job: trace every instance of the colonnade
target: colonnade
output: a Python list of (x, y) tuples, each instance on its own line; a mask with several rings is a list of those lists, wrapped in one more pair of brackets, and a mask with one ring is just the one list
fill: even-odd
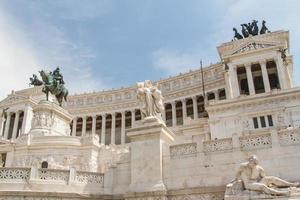
[[(237, 97), (246, 92), (242, 90), (241, 82), (241, 78), (239, 77), (241, 73), (241, 69), (245, 69), (246, 78), (242, 78), (247, 81), (248, 91), (245, 93), (252, 95), (259, 93), (265, 92), (269, 92), (273, 89), (277, 88), (278, 89), (283, 88), (284, 90), (287, 86), (284, 73), (281, 68), (283, 67), (279, 67), (278, 59), (268, 61), (266, 60), (261, 60), (255, 63), (248, 63), (241, 65), (232, 65), (231, 63), (228, 71), (229, 81), (228, 85), (232, 94), (232, 97)], [(257, 83), (263, 84), (263, 88), (260, 90), (257, 89)], [(258, 78), (262, 77), (262, 81), (254, 81), (258, 76)], [(271, 81), (269, 77), (273, 78)]]
[[(102, 144), (125, 144), (128, 140), (126, 133), (126, 129), (131, 128), (137, 120), (141, 120), (141, 114), (139, 109), (133, 109), (131, 110), (127, 110), (91, 115), (78, 116), (74, 118), (71, 126), (72, 130), (71, 135), (74, 136), (84, 136), (90, 134), (95, 135), (95, 134), (99, 135), (101, 145)], [(174, 126), (184, 125), (184, 119), (188, 117), (195, 119), (203, 117), (204, 105), (204, 98), (200, 95), (184, 98), (170, 102), (165, 102), (165, 112), (161, 114), (163, 119), (169, 127), (176, 127)], [(220, 89), (213, 92), (209, 92), (206, 96), (208, 100), (216, 99), (217, 100), (226, 99), (225, 89)], [(209, 94), (213, 94), (210, 99), (209, 98)]]

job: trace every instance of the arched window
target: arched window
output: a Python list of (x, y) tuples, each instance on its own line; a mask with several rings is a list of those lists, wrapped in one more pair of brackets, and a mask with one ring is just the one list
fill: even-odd
[(47, 161), (43, 161), (41, 165), (41, 168), (48, 168), (48, 162)]

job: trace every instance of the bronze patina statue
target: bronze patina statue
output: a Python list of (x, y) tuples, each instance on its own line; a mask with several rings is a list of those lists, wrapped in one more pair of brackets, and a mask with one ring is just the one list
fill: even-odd
[(41, 90), (46, 94), (46, 98), (48, 101), (49, 93), (49, 92), (55, 96), (60, 106), (62, 106), (63, 98), (66, 102), (67, 101), (68, 91), (64, 85), (65, 83), (63, 79), (63, 77), (60, 71), (59, 67), (58, 67), (52, 72), (48, 72), (43, 70), (39, 71), (39, 73), (42, 78), (42, 80), (39, 80), (37, 76), (34, 73), (32, 78), (30, 78), (30, 85), (36, 86), (40, 86), (43, 85), (43, 89)]
[(233, 28), (233, 30), (235, 33), (234, 38), (237, 39), (243, 39), (243, 36), (239, 33), (238, 32), (236, 28)]
[(260, 31), (260, 35), (261, 34), (269, 33), (270, 32), (268, 28), (267, 28), (265, 24), (266, 24), (266, 22), (264, 19), (262, 22), (262, 26)]
[(262, 26), (260, 32), (257, 24), (258, 22), (257, 20), (253, 20), (252, 23), (247, 23), (241, 24), (242, 30), (241, 29), (242, 35), (239, 33), (238, 32), (236, 28), (233, 28), (234, 34), (234, 39), (241, 39), (246, 38), (250, 36), (255, 36), (259, 34), (259, 33), (262, 34), (268, 33), (270, 32), (266, 26), (266, 22), (264, 19), (262, 22)]

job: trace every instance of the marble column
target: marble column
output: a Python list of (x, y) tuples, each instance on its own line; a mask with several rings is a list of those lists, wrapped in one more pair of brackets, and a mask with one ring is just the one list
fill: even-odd
[(219, 91), (215, 91), (214, 93), (215, 97), (215, 100), (219, 100)]
[(172, 110), (172, 125), (174, 128), (177, 124), (176, 121), (177, 123), (176, 118), (176, 102), (172, 101), (174, 102), (171, 102)]
[(102, 114), (101, 117), (102, 115), (102, 120), (101, 135), (101, 144), (103, 144), (104, 146), (105, 142), (105, 138), (106, 126), (106, 114)]
[(87, 116), (83, 116), (85, 117), (82, 117), (82, 136), (85, 136), (86, 134), (86, 126)]
[(20, 111), (17, 111), (15, 114), (15, 118), (14, 122), (12, 135), (12, 139), (15, 139), (17, 136), (18, 127), (19, 123)]
[(22, 123), (21, 134), (25, 134), (29, 132), (31, 128), (31, 123), (33, 115), (32, 108), (31, 106), (27, 105), (26, 105), (24, 110), (24, 114)]
[(165, 108), (166, 106), (164, 104), (164, 109), (162, 113), (161, 112), (162, 116), (162, 120), (166, 123), (166, 109)]
[(184, 120), (187, 116), (186, 100), (187, 99), (183, 99), (181, 100), (182, 104), (182, 108), (183, 120), (184, 123)]
[(121, 114), (122, 118), (121, 119), (121, 144), (125, 144), (125, 136), (126, 138), (125, 133), (125, 123), (126, 117), (125, 119), (126, 113), (124, 110)]
[(0, 137), (3, 136), (4, 125), (5, 119), (4, 117), (0, 117)]
[(77, 122), (77, 117), (75, 117), (73, 118), (72, 131), (72, 136), (76, 136)]
[(195, 96), (192, 97), (193, 105), (193, 111), (194, 119), (197, 119), (198, 117), (198, 112), (197, 101), (197, 97)]
[(234, 66), (230, 65), (228, 72), (229, 76), (229, 79), (232, 91), (233, 95), (232, 93), (233, 98), (236, 97), (240, 96), (239, 85), (237, 77), (237, 70), (236, 66)]
[(96, 133), (96, 120), (97, 116), (95, 115), (93, 116), (92, 117), (92, 135), (95, 135)]
[(267, 70), (266, 66), (266, 62), (267, 61), (263, 60), (259, 62), (260, 64), (262, 73), (264, 86), (265, 90), (265, 92), (270, 92), (271, 88), (270, 90), (270, 84)]
[(285, 80), (286, 78), (285, 73), (285, 69), (284, 69), (285, 67), (282, 60), (281, 56), (278, 53), (278, 57), (275, 59), (274, 60), (276, 64), (278, 75), (279, 82), (280, 84), (280, 88), (283, 89), (287, 89)]
[(135, 122), (135, 109), (131, 111), (131, 127), (133, 127)]
[(9, 127), (10, 127), (11, 115), (12, 113), (11, 112), (7, 112), (7, 117), (5, 127), (4, 134), (4, 138), (7, 139), (8, 139)]
[(113, 113), (110, 115), (112, 116), (111, 127), (111, 144), (115, 144), (115, 129), (116, 115), (117, 114)]
[(250, 95), (254, 95), (255, 93), (255, 91), (253, 79), (251, 67), (251, 64), (250, 63), (245, 65), (246, 71), (247, 80), (248, 84), (249, 92)]

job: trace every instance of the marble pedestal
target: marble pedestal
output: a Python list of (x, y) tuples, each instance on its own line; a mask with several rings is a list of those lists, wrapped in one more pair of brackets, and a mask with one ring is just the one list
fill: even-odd
[(138, 199), (142, 197), (155, 197), (158, 199), (162, 199), (166, 198), (166, 188), (163, 182), (162, 157), (162, 152), (165, 145), (168, 146), (174, 139), (175, 135), (166, 126), (162, 120), (158, 118), (154, 117), (149, 117), (144, 119), (132, 129), (128, 130), (127, 134), (131, 141), (131, 184), (129, 187), (128, 192), (125, 196), (125, 199)]
[(70, 123), (72, 119), (72, 117), (68, 112), (68, 111), (64, 109), (55, 103), (53, 102), (42, 100), (33, 108), (33, 112), (34, 114), (32, 122), (32, 127), (29, 133), (29, 134), (37, 136), (69, 136), (70, 134)]

